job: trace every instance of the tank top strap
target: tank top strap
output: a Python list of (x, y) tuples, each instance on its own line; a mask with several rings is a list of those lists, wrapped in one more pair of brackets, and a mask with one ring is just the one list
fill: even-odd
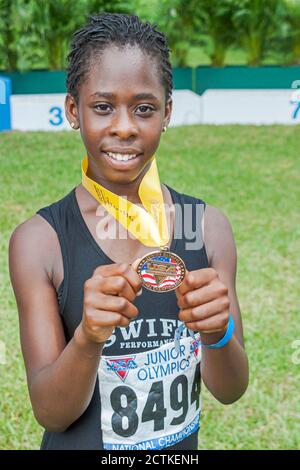
[(190, 262), (194, 267), (193, 256), (197, 259), (200, 255), (202, 267), (208, 267), (209, 264), (203, 237), (203, 218), (206, 206), (206, 202), (201, 199), (178, 192), (167, 185), (165, 185), (170, 191), (175, 208), (174, 242), (175, 241), (174, 245), (178, 254), (184, 256), (187, 262), (187, 266)]
[(69, 251), (70, 247), (68, 240), (68, 236), (67, 227), (70, 222), (69, 218), (72, 214), (71, 207), (73, 194), (76, 188), (73, 188), (66, 196), (48, 206), (41, 208), (36, 212), (48, 222), (56, 232), (60, 246), (63, 265), (63, 280), (57, 290), (57, 295), (60, 313), (64, 312), (63, 311), (67, 295), (69, 277), (70, 255)]

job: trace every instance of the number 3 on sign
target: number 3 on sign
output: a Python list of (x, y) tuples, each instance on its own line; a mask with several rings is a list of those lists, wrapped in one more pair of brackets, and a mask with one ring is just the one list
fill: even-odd
[(58, 107), (59, 106), (55, 106), (51, 108), (50, 108), (49, 112), (52, 116), (50, 120), (49, 118), (49, 123), (54, 126), (58, 126), (62, 124), (63, 122), (62, 108)]

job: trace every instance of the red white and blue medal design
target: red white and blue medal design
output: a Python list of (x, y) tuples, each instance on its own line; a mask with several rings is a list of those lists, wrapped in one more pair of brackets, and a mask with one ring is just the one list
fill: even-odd
[(137, 268), (137, 272), (142, 280), (142, 286), (149, 290), (161, 293), (175, 290), (183, 281), (186, 271), (184, 261), (177, 255), (165, 248), (158, 251), (152, 252), (143, 257), (139, 263)]

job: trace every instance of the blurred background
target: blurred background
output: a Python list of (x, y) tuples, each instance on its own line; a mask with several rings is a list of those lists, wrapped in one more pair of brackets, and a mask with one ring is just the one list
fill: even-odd
[(133, 0), (122, 1), (80, 0), (76, 2), (68, 0), (0, 0), (1, 17), (0, 30), (0, 67), (6, 71), (42, 69), (59, 70), (64, 69), (69, 40), (74, 30), (83, 24), (87, 15), (103, 10), (139, 15), (142, 19), (154, 22), (167, 34), (172, 53), (173, 65), (183, 67), (203, 64), (221, 67), (226, 64), (258, 66), (263, 64), (292, 65), (300, 65), (300, 5), (298, 0)]
[(7, 258), (9, 238), (14, 228), (41, 208), (61, 198), (80, 182), (80, 163), (85, 151), (79, 134), (71, 131), (64, 114), (66, 58), (72, 33), (84, 24), (88, 15), (102, 11), (133, 13), (156, 24), (168, 37), (174, 76), (174, 108), (170, 128), (163, 137), (157, 154), (161, 180), (177, 190), (200, 198), (222, 210), (231, 222), (238, 251), (237, 290), (244, 322), (246, 347), (250, 362), (250, 383), (248, 391), (238, 403), (228, 406), (221, 405), (203, 389), (203, 410), (199, 449), (299, 449), (300, 424), (299, 389), (300, 367), (299, 291), (300, 179), (299, 150), (300, 144), (300, 0), (130, 0), (126, 1), (66, 0), (0, 0), (0, 196), (1, 200), (0, 241), (0, 449), (38, 449), (43, 431), (34, 419), (28, 395), (25, 372), (19, 341), (17, 309), (9, 279)]
[(37, 130), (53, 130), (70, 129), (63, 115), (66, 58), (72, 33), (85, 22), (86, 16), (102, 10), (138, 14), (141, 18), (155, 23), (167, 35), (174, 69), (174, 109), (171, 126), (200, 123), (205, 124), (287, 124), (300, 122), (300, 0), (136, 0), (120, 1), (78, 0), (75, 4), (70, 0), (0, 0), (0, 82), (10, 96), (6, 99), (8, 111), (0, 124), (0, 129)]

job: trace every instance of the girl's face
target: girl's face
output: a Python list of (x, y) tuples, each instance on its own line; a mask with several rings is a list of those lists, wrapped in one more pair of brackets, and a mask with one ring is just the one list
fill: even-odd
[[(158, 147), (163, 127), (168, 125), (170, 119), (173, 101), (165, 102), (165, 88), (161, 85), (158, 75), (156, 61), (143, 52), (136, 46), (127, 46), (121, 49), (111, 44), (104, 51), (99, 60), (95, 58), (85, 81), (80, 87), (78, 107), (70, 94), (66, 96), (66, 112), (69, 122), (75, 122), (80, 128), (81, 135), (89, 158), (89, 168), (100, 177), (108, 182), (125, 184), (135, 181), (148, 167), (147, 165)], [(134, 154), (138, 156), (127, 161), (118, 161), (108, 156), (107, 152), (126, 154)]]

